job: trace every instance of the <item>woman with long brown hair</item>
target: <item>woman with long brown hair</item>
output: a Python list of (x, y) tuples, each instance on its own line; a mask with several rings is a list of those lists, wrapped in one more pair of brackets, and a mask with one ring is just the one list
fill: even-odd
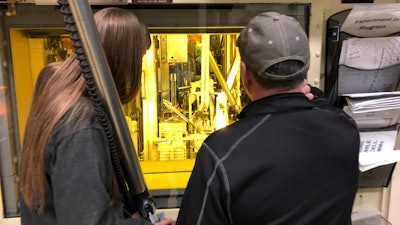
[[(152, 224), (143, 219), (137, 218), (125, 218), (121, 201), (113, 194), (113, 171), (110, 155), (110, 150), (105, 131), (98, 120), (92, 103), (88, 96), (77, 57), (74, 53), (64, 63), (45, 67), (42, 71), (35, 88), (33, 99), (26, 127), (22, 151), (21, 166), (21, 220), (23, 225), (47, 224), (52, 225), (73, 225)], [(142, 57), (149, 47), (151, 42), (148, 31), (133, 13), (120, 8), (112, 7), (100, 10), (94, 14), (94, 18), (121, 102), (126, 103), (133, 99), (138, 92), (141, 79)], [(164, 220), (155, 224), (162, 225), (169, 224), (170, 220)]]

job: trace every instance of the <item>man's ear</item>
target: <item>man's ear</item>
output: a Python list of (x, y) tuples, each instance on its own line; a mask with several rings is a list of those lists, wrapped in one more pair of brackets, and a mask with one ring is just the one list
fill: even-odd
[(254, 90), (258, 90), (257, 89), (258, 86), (257, 83), (254, 79), (254, 75), (244, 62), (242, 61), (240, 64), (240, 69), (241, 69), (240, 73), (243, 86), (250, 99), (253, 100), (254, 98)]
[(251, 81), (252, 75), (250, 71), (250, 69), (249, 71), (246, 65), (243, 61), (241, 61), (240, 66), (240, 73), (243, 84), (247, 87)]

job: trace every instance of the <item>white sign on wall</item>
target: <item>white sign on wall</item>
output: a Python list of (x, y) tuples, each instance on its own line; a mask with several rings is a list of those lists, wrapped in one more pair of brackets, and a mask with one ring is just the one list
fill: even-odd
[(342, 31), (354, 36), (361, 37), (379, 37), (386, 36), (400, 32), (400, 4), (355, 4), (342, 26)]

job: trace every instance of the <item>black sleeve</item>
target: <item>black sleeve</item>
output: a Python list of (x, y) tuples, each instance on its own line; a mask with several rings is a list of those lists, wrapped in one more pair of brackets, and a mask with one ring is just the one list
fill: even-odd
[(311, 89), (311, 93), (314, 95), (314, 99), (311, 102), (316, 106), (322, 108), (331, 108), (333, 107), (330, 105), (328, 100), (325, 96), (324, 92), (318, 88), (313, 86), (309, 85)]
[(314, 96), (314, 99), (312, 100), (311, 101), (314, 106), (322, 109), (326, 109), (332, 111), (336, 113), (341, 114), (348, 118), (355, 126), (357, 126), (353, 118), (344, 112), (342, 108), (337, 107), (330, 104), (323, 91), (316, 87), (309, 85), (311, 88), (311, 92)]

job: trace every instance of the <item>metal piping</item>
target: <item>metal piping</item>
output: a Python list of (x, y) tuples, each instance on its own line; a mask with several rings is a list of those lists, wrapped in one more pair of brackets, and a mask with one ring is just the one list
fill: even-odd
[(212, 70), (213, 70), (216, 77), (222, 88), (226, 94), (228, 99), (228, 101), (234, 109), (235, 111), (239, 113), (240, 112), (240, 108), (239, 107), (236, 103), (234, 98), (229, 89), (221, 72), (218, 67), (213, 55), (212, 55), (210, 51), (209, 55), (209, 59)]
[(133, 187), (135, 194), (140, 194), (148, 190), (136, 155), (135, 150), (122, 109), (121, 104), (111, 73), (100, 39), (93, 17), (93, 14), (90, 6), (87, 0), (73, 0), (69, 2), (80, 37), (92, 71), (99, 94), (104, 103), (105, 109), (109, 115), (112, 126), (116, 136), (115, 138), (121, 157), (121, 163), (126, 175), (126, 180), (129, 187)]
[(235, 58), (230, 71), (226, 82), (229, 89), (231, 90), (232, 88), (238, 72), (241, 60), (241, 59), (238, 53)]
[(201, 101), (199, 105), (198, 106), (198, 110), (203, 112), (207, 111), (208, 108), (210, 103), (210, 79), (209, 60), (207, 56), (209, 54), (210, 40), (210, 36), (208, 35), (202, 35), (201, 59)]

